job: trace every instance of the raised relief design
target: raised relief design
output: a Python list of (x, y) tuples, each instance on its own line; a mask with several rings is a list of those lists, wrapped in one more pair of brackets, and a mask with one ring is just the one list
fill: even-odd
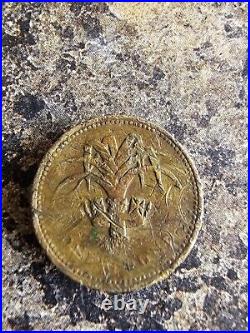
[[(151, 146), (147, 147), (139, 134), (130, 133), (123, 138), (119, 143), (115, 136), (109, 135), (102, 138), (101, 140), (86, 144), (82, 148), (82, 153), (80, 157), (72, 158), (64, 162), (75, 163), (80, 163), (82, 171), (78, 173), (66, 177), (57, 185), (56, 192), (60, 191), (64, 188), (70, 189), (71, 192), (79, 190), (83, 184), (90, 196), (82, 202), (79, 209), (83, 217), (87, 217), (92, 226), (90, 238), (100, 243), (101, 246), (111, 252), (118, 248), (128, 246), (130, 235), (130, 230), (142, 227), (150, 223), (150, 219), (156, 208), (150, 199), (154, 191), (158, 191), (165, 199), (165, 205), (169, 207), (169, 199), (171, 190), (175, 187), (182, 193), (182, 185), (180, 180), (176, 175), (171, 165), (164, 164), (164, 168), (161, 164), (161, 156), (165, 155)], [(140, 195), (133, 195), (133, 187), (136, 183), (137, 188), (141, 188)], [(100, 230), (106, 236), (99, 239)], [(169, 235), (171, 246), (173, 246), (172, 236)], [(165, 182), (166, 178), (170, 179), (170, 182)], [(143, 190), (147, 185), (147, 192)], [(170, 184), (167, 189), (165, 184)], [(152, 191), (148, 191), (151, 186)], [(145, 198), (143, 193), (147, 193)]]
[(80, 124), (63, 135), (47, 154), (40, 166), (33, 186), (32, 205), (35, 231), (42, 245), (53, 262), (70, 277), (88, 287), (110, 292), (126, 292), (139, 289), (167, 277), (182, 262), (193, 245), (201, 225), (200, 217), (202, 208), (200, 185), (196, 171), (189, 157), (171, 135), (158, 127), (135, 118), (122, 116), (109, 116)]

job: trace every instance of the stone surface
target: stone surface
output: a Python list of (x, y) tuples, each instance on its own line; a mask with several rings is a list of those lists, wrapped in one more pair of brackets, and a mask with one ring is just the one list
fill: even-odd
[[(4, 249), (3, 288), (4, 299), (3, 318), (4, 328), (11, 330), (61, 329), (65, 330), (102, 329), (235, 330), (245, 330), (247, 326), (247, 225), (246, 219), (247, 191), (247, 3), (91, 3), (48, 3), (44, 4), (26, 3), (4, 4), (3, 38), (4, 50), (3, 104), (3, 218)], [(150, 303), (142, 316), (136, 311), (105, 311), (99, 307), (106, 295), (80, 286), (63, 275), (47, 259), (34, 237), (30, 209), (30, 190), (34, 176), (40, 161), (48, 149), (65, 130), (90, 117), (118, 113), (136, 115), (159, 124), (173, 134), (187, 149), (196, 163), (204, 189), (204, 224), (196, 245), (188, 258), (170, 279), (152, 287), (126, 295), (126, 300), (131, 297), (148, 298)]]

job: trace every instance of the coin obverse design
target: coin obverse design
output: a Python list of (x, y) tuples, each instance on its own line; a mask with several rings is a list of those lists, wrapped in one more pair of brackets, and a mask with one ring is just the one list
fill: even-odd
[(169, 276), (172, 271), (186, 258), (194, 243), (201, 225), (201, 214), (202, 208), (200, 184), (193, 164), (178, 143), (167, 132), (152, 124), (136, 118), (124, 116), (110, 116), (92, 120), (75, 127), (63, 135), (47, 153), (39, 168), (34, 182), (32, 204), (35, 230), (41, 244), (54, 264), (67, 275), (88, 287), (110, 292), (125, 292), (142, 288)]

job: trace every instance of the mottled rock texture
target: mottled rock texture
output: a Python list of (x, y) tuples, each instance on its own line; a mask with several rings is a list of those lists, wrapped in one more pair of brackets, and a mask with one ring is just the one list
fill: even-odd
[[(4, 53), (3, 102), (3, 206), (4, 259), (3, 292), (4, 296), (3, 321), (5, 329), (14, 330), (62, 329), (67, 330), (92, 329), (113, 329), (240, 330), (247, 329), (247, 233), (246, 228), (247, 105), (247, 3), (71, 3), (10, 3), (4, 5), (3, 35)], [(143, 316), (134, 311), (103, 311), (100, 306), (105, 294), (82, 287), (62, 274), (51, 264), (38, 244), (33, 231), (30, 206), (30, 191), (33, 179), (41, 158), (64, 131), (86, 119), (104, 114), (131, 114), (153, 121), (171, 132), (189, 152), (196, 163), (204, 189), (204, 224), (195, 247), (188, 258), (169, 280), (144, 290), (126, 295), (126, 299), (132, 297), (149, 298), (149, 304)]]

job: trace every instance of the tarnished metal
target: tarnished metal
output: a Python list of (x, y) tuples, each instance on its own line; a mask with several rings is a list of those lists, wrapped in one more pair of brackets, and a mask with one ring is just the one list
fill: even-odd
[(142, 288), (168, 276), (187, 255), (195, 240), (200, 227), (201, 201), (200, 188), (196, 172), (192, 163), (178, 143), (165, 131), (152, 124), (133, 117), (119, 116), (101, 117), (79, 125), (63, 135), (49, 151), (42, 162), (34, 182), (33, 199), (34, 226), (40, 242), (53, 262), (64, 272), (72, 278), (87, 286), (111, 292), (123, 292)]

